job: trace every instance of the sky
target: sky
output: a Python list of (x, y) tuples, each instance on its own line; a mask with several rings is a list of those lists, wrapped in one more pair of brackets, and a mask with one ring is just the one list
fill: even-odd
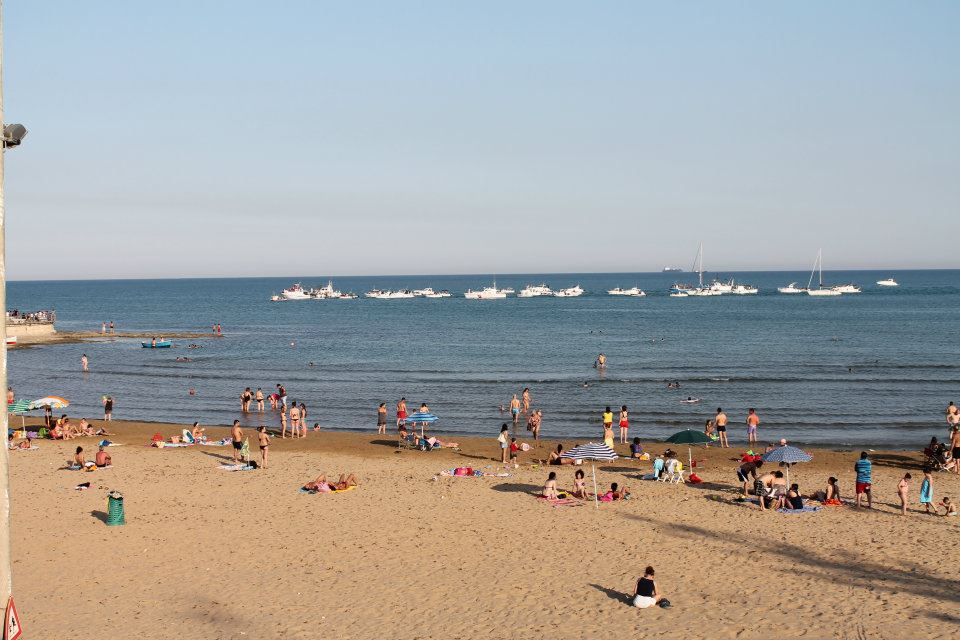
[(702, 239), (708, 270), (807, 269), (822, 246), (828, 268), (960, 268), (960, 2), (569, 2), (561, 0), (514, 2), (139, 1), (8, 0), (4, 3), (4, 91), (6, 122), (23, 122), (30, 131), (23, 145), (6, 154), (7, 275), (10, 279), (649, 271), (672, 265), (689, 268)]

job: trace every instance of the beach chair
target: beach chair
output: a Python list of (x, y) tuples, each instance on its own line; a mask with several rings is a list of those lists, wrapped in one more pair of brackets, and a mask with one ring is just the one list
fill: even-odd
[(932, 469), (936, 471), (940, 471), (945, 469), (946, 465), (945, 452), (939, 447), (927, 447), (923, 449), (924, 462), (924, 466)]
[(677, 459), (673, 465), (668, 464), (665, 470), (661, 474), (659, 481), (672, 484), (684, 483), (683, 473), (684, 473), (682, 462)]
[(414, 441), (414, 433), (408, 433), (406, 437), (398, 436), (398, 451), (401, 450), (407, 449), (407, 450), (415, 448)]

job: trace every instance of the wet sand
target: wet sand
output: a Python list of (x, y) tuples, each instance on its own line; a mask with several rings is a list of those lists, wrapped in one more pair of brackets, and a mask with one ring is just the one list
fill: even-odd
[[(79, 443), (92, 459), (98, 438), (39, 443), (40, 450), (10, 453), (15, 595), (29, 638), (58, 638), (98, 630), (103, 637), (178, 638), (498, 638), (688, 637), (693, 638), (941, 638), (956, 633), (960, 606), (958, 518), (898, 514), (896, 483), (906, 468), (914, 472), (911, 509), (918, 509), (920, 455), (908, 451), (873, 452), (876, 509), (829, 508), (817, 513), (784, 515), (736, 503), (735, 455), (740, 449), (697, 449), (702, 485), (673, 485), (637, 480), (652, 464), (622, 460), (597, 465), (598, 482), (627, 484), (635, 496), (626, 502), (555, 508), (534, 499), (549, 470), (559, 470), (561, 488), (572, 487), (573, 467), (532, 467), (531, 458), (544, 458), (556, 441), (543, 442), (505, 477), (461, 478), (435, 477), (440, 470), (467, 465), (489, 472), (503, 472), (495, 437), (461, 439), (462, 451), (397, 452), (395, 435), (311, 431), (306, 440), (273, 440), (270, 469), (230, 473), (217, 468), (230, 454), (230, 447), (153, 448), (146, 446), (152, 434), (174, 435), (181, 425), (112, 422), (115, 467), (85, 474), (61, 469)], [(810, 449), (815, 461), (790, 469), (804, 494), (822, 487), (828, 475), (838, 475), (844, 495), (852, 494), (855, 453)], [(638, 610), (628, 605), (636, 579), (648, 563), (657, 567), (657, 582), (674, 607)], [(356, 490), (334, 495), (302, 495), (297, 488), (320, 473), (356, 472), (362, 485)], [(106, 491), (115, 488), (125, 493), (126, 526), (105, 527)], [(935, 475), (935, 496), (960, 498), (960, 475)], [(228, 430), (214, 427), (207, 434), (220, 438)], [(73, 490), (84, 480), (93, 483), (88, 491)], [(666, 447), (661, 443), (646, 445), (655, 454)]]
[(54, 334), (26, 336), (19, 337), (17, 343), (7, 348), (20, 348), (59, 344), (71, 344), (87, 342), (110, 341), (117, 339), (132, 339), (149, 340), (154, 337), (163, 336), (166, 340), (179, 339), (222, 338), (210, 332), (130, 332), (120, 331), (113, 333), (102, 334), (98, 331), (58, 331)]

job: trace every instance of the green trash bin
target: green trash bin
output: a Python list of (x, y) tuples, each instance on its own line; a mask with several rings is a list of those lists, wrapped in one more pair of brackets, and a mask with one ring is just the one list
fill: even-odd
[(125, 525), (125, 520), (123, 496), (119, 491), (113, 490), (108, 493), (108, 510), (106, 524), (110, 526)]

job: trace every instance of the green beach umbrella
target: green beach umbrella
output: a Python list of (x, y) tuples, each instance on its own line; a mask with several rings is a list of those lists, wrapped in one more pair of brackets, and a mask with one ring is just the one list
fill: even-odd
[(691, 445), (698, 444), (708, 444), (712, 442), (711, 438), (701, 431), (688, 429), (676, 433), (669, 437), (666, 442), (677, 444), (688, 444), (688, 469), (692, 471), (692, 450)]
[(31, 410), (28, 400), (20, 399), (11, 404), (8, 405), (8, 413), (21, 416), (22, 426), (23, 428), (25, 424), (24, 414)]

